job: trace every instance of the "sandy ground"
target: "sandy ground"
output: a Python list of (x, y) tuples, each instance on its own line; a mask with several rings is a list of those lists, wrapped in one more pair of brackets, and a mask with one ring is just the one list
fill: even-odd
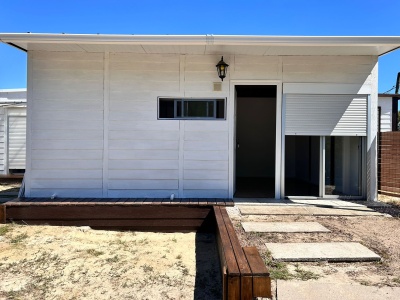
[[(400, 207), (381, 208), (387, 215), (380, 217), (321, 217), (299, 216), (241, 216), (237, 208), (230, 208), (229, 211), (237, 233), (243, 246), (250, 245), (255, 245), (269, 268), (273, 279), (296, 280), (315, 280), (332, 283), (355, 283), (374, 286), (400, 286)], [(269, 242), (335, 242), (333, 241), (354, 242), (359, 242), (374, 251), (382, 257), (382, 262), (336, 263), (321, 262), (317, 263), (285, 263), (273, 261), (264, 243)], [(318, 222), (332, 231), (331, 233), (292, 233), (288, 234), (274, 233), (245, 233), (239, 221), (257, 221), (280, 222), (299, 221), (297, 222), (313, 221)]]
[(220, 299), (220, 276), (218, 268), (217, 252), (213, 235), (190, 233), (156, 233), (99, 231), (84, 227), (31, 226), (15, 225), (0, 225), (0, 299), (203, 299)]

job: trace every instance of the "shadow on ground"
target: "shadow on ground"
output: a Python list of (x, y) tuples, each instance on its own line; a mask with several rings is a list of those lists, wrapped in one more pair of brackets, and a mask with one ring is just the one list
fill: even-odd
[(222, 285), (220, 267), (217, 247), (216, 246), (216, 242), (215, 235), (210, 233), (196, 233), (196, 275), (195, 282), (194, 299), (206, 299), (211, 300), (218, 299), (222, 299)]

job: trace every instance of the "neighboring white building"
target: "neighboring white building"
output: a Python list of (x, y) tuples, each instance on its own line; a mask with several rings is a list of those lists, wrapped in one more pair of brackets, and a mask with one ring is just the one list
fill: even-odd
[[(51, 197), (134, 197), (169, 198), (171, 194), (181, 198), (283, 197), (288, 196), (345, 197), (377, 199), (377, 111), (378, 106), (377, 79), (378, 57), (400, 47), (400, 37), (353, 37), (195, 36), (85, 35), (55, 34), (0, 34), (0, 40), (28, 52), (28, 134), (25, 191), (27, 197)], [(227, 76), (221, 83), (215, 67), (222, 55), (229, 66)]]
[(398, 112), (398, 103), (400, 96), (392, 94), (378, 94), (378, 105), (380, 112), (380, 132), (394, 131), (398, 130), (398, 122), (400, 121), (397, 116)]
[(4, 177), (22, 176), (25, 171), (26, 143), (26, 89), (4, 89), (0, 91), (0, 176)]

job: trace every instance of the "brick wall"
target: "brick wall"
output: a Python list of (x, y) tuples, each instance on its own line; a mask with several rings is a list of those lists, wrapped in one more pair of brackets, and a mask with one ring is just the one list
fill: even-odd
[(384, 194), (396, 196), (400, 196), (400, 131), (395, 131), (393, 132), (386, 132), (380, 133), (379, 147), (378, 158), (378, 187), (379, 193)]

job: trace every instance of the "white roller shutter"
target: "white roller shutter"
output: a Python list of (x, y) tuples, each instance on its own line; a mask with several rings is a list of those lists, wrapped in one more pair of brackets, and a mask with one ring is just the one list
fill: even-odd
[(25, 169), (26, 145), (26, 116), (9, 116), (8, 121), (8, 169)]
[(332, 95), (310, 94), (285, 94), (285, 135), (292, 135), (315, 136), (367, 136), (367, 96), (363, 95)]

